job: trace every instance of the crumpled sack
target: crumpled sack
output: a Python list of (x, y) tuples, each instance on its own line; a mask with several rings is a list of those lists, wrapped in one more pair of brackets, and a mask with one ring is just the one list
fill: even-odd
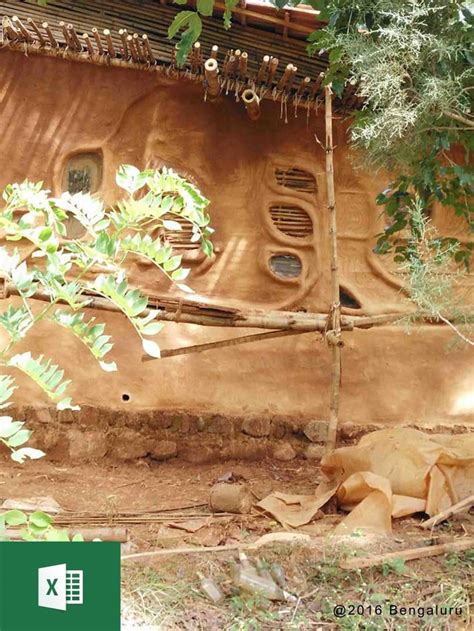
[(339, 448), (321, 460), (323, 478), (314, 495), (304, 496), (274, 492), (256, 504), (287, 527), (297, 528), (315, 519), (320, 508), (334, 496), (341, 508), (349, 513), (336, 527), (332, 534), (345, 535), (357, 531), (375, 534), (391, 534), (393, 519), (421, 512), (433, 516), (474, 493), (474, 434), (448, 435), (432, 435), (406, 427), (372, 432), (363, 437), (357, 445)]
[(364, 436), (357, 445), (339, 448), (322, 459), (321, 469), (325, 479), (316, 492), (316, 497), (326, 494), (328, 484), (337, 484), (335, 493), (339, 506), (350, 514), (335, 528), (334, 535), (349, 534), (355, 530), (373, 533), (387, 534), (391, 532), (391, 519), (423, 511), (431, 516), (435, 515), (472, 494), (474, 490), (474, 434), (446, 435), (431, 435), (408, 427), (376, 431)]

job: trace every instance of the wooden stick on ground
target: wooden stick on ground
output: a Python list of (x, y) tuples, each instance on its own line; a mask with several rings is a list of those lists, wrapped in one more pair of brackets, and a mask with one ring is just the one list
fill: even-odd
[(328, 331), (331, 335), (327, 339), (331, 349), (332, 360), (331, 375), (330, 414), (326, 449), (327, 454), (335, 449), (337, 433), (339, 406), (341, 371), (341, 346), (339, 342), (341, 331), (341, 307), (339, 297), (338, 261), (337, 252), (337, 231), (336, 208), (334, 176), (332, 115), (332, 90), (328, 84), (325, 88), (325, 122), (326, 142), (325, 146), (326, 158), (326, 172), (327, 202), (329, 221), (329, 233), (331, 257), (331, 301), (330, 314), (328, 318)]
[(451, 552), (458, 552), (474, 548), (474, 537), (460, 539), (450, 542), (437, 545), (408, 549), (410, 550), (403, 550), (362, 558), (352, 558), (341, 561), (339, 566), (343, 569), (360, 569), (382, 564), (394, 559), (411, 560), (439, 555)]
[(419, 525), (425, 529), (433, 527), (439, 523), (447, 519), (453, 515), (465, 510), (469, 510), (474, 504), (474, 494), (448, 508), (442, 511)]

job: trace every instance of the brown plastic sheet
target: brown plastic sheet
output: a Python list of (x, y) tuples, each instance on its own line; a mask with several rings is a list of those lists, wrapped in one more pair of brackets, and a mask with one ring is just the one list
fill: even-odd
[(340, 507), (349, 513), (334, 530), (334, 534), (343, 535), (357, 531), (380, 534), (390, 534), (392, 519), (420, 512), (434, 515), (474, 493), (474, 434), (437, 435), (406, 428), (398, 428), (377, 431), (364, 436), (357, 445), (337, 449), (331, 454), (323, 458), (321, 465), (324, 478), (314, 496), (294, 496), (273, 493), (258, 504), (285, 525), (297, 527), (311, 521), (322, 506), (335, 494)]

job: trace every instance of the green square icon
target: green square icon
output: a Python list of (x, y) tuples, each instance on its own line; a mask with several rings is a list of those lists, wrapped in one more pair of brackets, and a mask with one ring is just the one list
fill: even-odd
[(113, 542), (0, 542), (0, 631), (120, 631), (120, 544)]

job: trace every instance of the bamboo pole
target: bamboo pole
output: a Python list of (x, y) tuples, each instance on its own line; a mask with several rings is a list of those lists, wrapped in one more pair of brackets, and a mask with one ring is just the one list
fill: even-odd
[(474, 549), (474, 537), (468, 537), (441, 544), (391, 552), (364, 558), (357, 557), (344, 560), (340, 562), (341, 569), (360, 569), (382, 564), (397, 559), (402, 559), (406, 561), (435, 556), (452, 552), (460, 552), (465, 550)]
[(100, 55), (104, 54), (104, 50), (100, 36), (99, 32), (97, 28), (93, 27), (91, 30), (94, 38), (96, 42), (97, 48)]
[[(161, 358), (171, 357), (208, 351), (226, 347), (239, 345), (272, 339), (308, 333), (308, 331), (280, 330), (238, 337), (225, 340), (190, 346), (173, 349), (165, 349), (161, 350)], [(152, 361), (158, 359), (147, 355), (142, 355), (142, 362)]]
[(83, 36), (84, 41), (85, 41), (88, 52), (90, 56), (93, 56), (94, 55), (94, 51), (91, 40), (88, 34), (89, 33), (84, 33)]
[(13, 25), (22, 35), (25, 40), (30, 43), (34, 42), (34, 40), (31, 34), (21, 21), (18, 16), (14, 15), (11, 19)]
[(339, 297), (338, 257), (337, 252), (337, 222), (334, 177), (332, 107), (332, 91), (329, 84), (325, 89), (325, 136), (327, 203), (329, 223), (329, 237), (331, 257), (331, 300), (330, 313), (328, 319), (328, 333), (331, 332), (332, 337), (327, 338), (331, 351), (332, 361), (331, 376), (330, 411), (328, 433), (326, 447), (326, 453), (330, 453), (335, 449), (338, 423), (341, 373), (341, 347), (338, 342), (341, 331), (341, 307)]
[(119, 31), (119, 35), (121, 39), (122, 45), (122, 55), (124, 59), (128, 59), (129, 57), (129, 49), (127, 41), (127, 36), (128, 34), (126, 29), (120, 29)]
[(112, 41), (111, 33), (109, 29), (104, 29), (103, 32), (104, 37), (106, 41), (107, 49), (110, 57), (114, 57), (116, 56), (116, 52)]
[(210, 98), (214, 98), (218, 96), (220, 89), (219, 81), (218, 76), (218, 64), (217, 60), (212, 57), (205, 61), (204, 68), (207, 87), (207, 93)]
[(260, 99), (254, 90), (250, 89), (247, 89), (242, 92), (241, 97), (246, 109), (248, 115), (251, 120), (256, 120), (260, 117), (261, 113), (260, 108)]
[(43, 46), (46, 44), (46, 40), (43, 35), (39, 29), (39, 28), (33, 19), (29, 17), (28, 19), (27, 17), (27, 22), (31, 28), (32, 28), (36, 35), (39, 41), (41, 46)]
[(55, 38), (48, 23), (46, 21), (42, 23), (42, 28), (46, 31), (48, 38), (52, 48), (58, 48), (58, 43)]
[(448, 519), (455, 514), (460, 512), (467, 511), (474, 505), (474, 494), (473, 494), (459, 502), (435, 515), (421, 524), (421, 527), (425, 529), (430, 528), (435, 526), (439, 523)]

